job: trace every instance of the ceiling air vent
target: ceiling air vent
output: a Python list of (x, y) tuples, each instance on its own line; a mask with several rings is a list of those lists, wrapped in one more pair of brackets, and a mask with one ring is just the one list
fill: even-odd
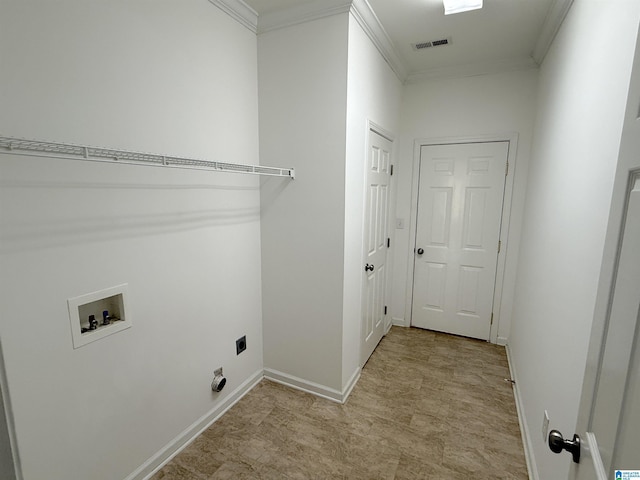
[(417, 51), (423, 49), (452, 44), (450, 36), (449, 38), (437, 39), (438, 40), (426, 41), (412, 44), (412, 48)]

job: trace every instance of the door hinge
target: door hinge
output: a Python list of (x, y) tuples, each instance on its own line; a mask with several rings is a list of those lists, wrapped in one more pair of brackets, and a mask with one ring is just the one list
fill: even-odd
[(390, 175), (392, 176), (394, 172), (394, 166), (392, 163), (390, 166)]
[(494, 325), (493, 324), (494, 315), (492, 311), (491, 316), (490, 325)]
[(501, 240), (499, 240), (498, 243), (498, 253), (500, 253), (501, 249)]
[(387, 241), (387, 248), (390, 248), (390, 238), (388, 238)]
[(384, 311), (384, 315), (387, 315), (387, 307), (385, 304)]
[(506, 166), (505, 176), (507, 176), (509, 171), (509, 162), (507, 159)]

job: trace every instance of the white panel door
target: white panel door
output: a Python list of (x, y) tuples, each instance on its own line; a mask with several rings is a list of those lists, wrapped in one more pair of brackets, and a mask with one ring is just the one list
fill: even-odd
[(387, 248), (388, 230), (388, 208), (390, 185), (391, 154), (392, 142), (370, 130), (370, 136), (366, 175), (366, 191), (364, 255), (363, 268), (364, 279), (363, 294), (362, 343), (362, 365), (367, 361), (384, 334), (384, 327), (386, 284)]
[(612, 296), (608, 324), (603, 344), (597, 384), (593, 397), (589, 423), (585, 431), (578, 432), (582, 442), (580, 462), (575, 471), (575, 478), (581, 480), (594, 480), (617, 479), (616, 472), (620, 470), (640, 470), (640, 256), (640, 172), (632, 180), (632, 189), (628, 198), (628, 206)]
[(509, 142), (475, 143), (425, 146), (421, 147), (413, 292), (412, 326), (482, 339), (489, 340), (496, 271)]

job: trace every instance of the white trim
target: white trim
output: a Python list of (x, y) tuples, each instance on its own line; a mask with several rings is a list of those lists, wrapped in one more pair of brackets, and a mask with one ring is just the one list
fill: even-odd
[(279, 371), (267, 368), (264, 369), (264, 377), (269, 380), (322, 398), (342, 404), (346, 401), (359, 379), (361, 374), (361, 369), (359, 366), (349, 379), (341, 392), (335, 389), (313, 382)]
[(270, 380), (288, 387), (307, 392), (316, 396), (340, 403), (345, 403), (361, 376), (361, 368), (357, 368), (347, 382), (342, 392), (277, 371), (270, 369), (266, 369), (257, 371), (230, 394), (226, 399), (179, 434), (126, 478), (125, 480), (148, 480), (164, 466), (183, 450), (264, 379)]
[(360, 379), (362, 368), (358, 367), (347, 382), (343, 389), (341, 403), (345, 403), (358, 381)]
[(367, 0), (315, 0), (317, 1), (302, 4), (289, 8), (265, 13), (259, 16), (257, 33), (260, 34), (348, 12), (349, 11), (401, 82), (406, 78), (406, 70), (396, 48)]
[(246, 28), (255, 34), (258, 29), (258, 13), (253, 9), (241, 0), (207, 0), (220, 9)]
[(267, 379), (286, 386), (312, 394), (325, 399), (340, 403), (343, 403), (343, 393), (335, 389), (319, 384), (272, 369), (264, 368), (264, 377)]
[(292, 26), (340, 14), (349, 12), (351, 8), (351, 0), (317, 0), (313, 2), (300, 4), (293, 7), (265, 13), (259, 16), (257, 34), (263, 34), (275, 30)]
[(407, 326), (404, 318), (394, 317), (392, 317), (392, 325), (397, 326), (405, 327)]
[(581, 446), (582, 452), (581, 451), (581, 459), (584, 463), (584, 458), (588, 455), (592, 462), (592, 466), (598, 480), (608, 480), (608, 476), (601, 457), (595, 434), (591, 432), (586, 432), (584, 442)]
[(152, 476), (193, 441), (205, 430), (208, 428), (260, 382), (263, 378), (263, 370), (257, 371), (211, 410), (179, 434), (126, 478), (125, 480), (137, 480), (148, 479)]
[(496, 344), (500, 346), (506, 346), (509, 338), (498, 336), (496, 340)]
[(406, 68), (396, 48), (367, 0), (322, 0), (260, 15), (242, 0), (207, 0), (212, 4), (219, 8), (250, 31), (258, 34), (346, 12), (351, 13), (402, 83), (412, 84), (439, 78), (475, 76), (506, 71), (531, 69), (542, 63), (574, 0), (555, 0), (549, 9), (531, 58), (521, 58), (469, 64), (460, 66), (435, 68), (407, 75)]
[(532, 54), (533, 59), (539, 64), (543, 64), (542, 63), (572, 5), (574, 0), (554, 0), (548, 11), (539, 36)]
[(402, 61), (392, 41), (367, 0), (352, 0), (351, 13), (355, 19), (401, 82), (405, 80), (407, 73)]
[[(386, 139), (391, 142), (395, 142), (395, 135), (391, 131), (386, 129), (378, 124), (368, 119), (367, 122), (367, 132), (372, 131)], [(370, 144), (367, 142), (367, 146)], [(368, 142), (368, 138), (367, 141)]]
[[(500, 233), (501, 248), (498, 257), (495, 282), (493, 302), (493, 308), (494, 320), (491, 328), (490, 341), (497, 344), (500, 325), (505, 323), (502, 316), (504, 280), (507, 263), (507, 256), (509, 249), (509, 241), (510, 223), (513, 200), (513, 192), (517, 167), (518, 134), (514, 132), (505, 135), (508, 139), (509, 144), (508, 153), (508, 173), (505, 180)], [(505, 311), (505, 321), (509, 312)], [(512, 321), (509, 317), (508, 322)], [(515, 258), (512, 261), (517, 262)]]
[(411, 327), (412, 317), (412, 305), (414, 266), (414, 253), (417, 224), (417, 209), (419, 182), (420, 151), (422, 146), (452, 144), (502, 142), (509, 142), (508, 155), (509, 170), (505, 182), (504, 198), (501, 223), (500, 238), (502, 245), (498, 258), (493, 303), (494, 322), (491, 327), (489, 340), (493, 343), (497, 343), (499, 327), (501, 321), (502, 293), (504, 285), (504, 276), (506, 265), (506, 255), (508, 251), (508, 239), (517, 156), (518, 132), (507, 132), (507, 133), (472, 136), (427, 138), (414, 140), (414, 153), (412, 177), (411, 206), (409, 232), (410, 243), (408, 251), (407, 276), (407, 287), (405, 302), (406, 325)]
[(514, 71), (529, 70), (538, 68), (538, 64), (530, 57), (516, 57), (518, 58), (503, 59), (492, 61), (442, 67), (437, 67), (420, 72), (410, 74), (406, 77), (405, 84), (413, 84), (425, 82), (437, 79), (467, 77), (493, 74), (510, 71)]
[(519, 391), (517, 373), (512, 363), (512, 357), (510, 347), (507, 343), (506, 348), (506, 353), (511, 379), (515, 382), (513, 385), (513, 391), (520, 428), (528, 474), (530, 480), (539, 480), (539, 476), (537, 471), (533, 446), (530, 433), (526, 422), (525, 413), (523, 402)]

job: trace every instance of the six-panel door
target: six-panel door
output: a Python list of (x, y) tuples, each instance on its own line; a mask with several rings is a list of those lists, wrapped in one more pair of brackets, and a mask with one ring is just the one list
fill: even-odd
[(388, 225), (388, 210), (390, 187), (391, 149), (392, 145), (390, 141), (370, 130), (370, 143), (367, 162), (366, 204), (365, 211), (365, 252), (363, 264), (364, 280), (363, 296), (362, 363), (366, 362), (384, 334), (384, 306), (386, 291), (386, 276)]
[(489, 340), (505, 181), (509, 142), (488, 142), (463, 144), (429, 145), (421, 148), (413, 295), (412, 326)]

